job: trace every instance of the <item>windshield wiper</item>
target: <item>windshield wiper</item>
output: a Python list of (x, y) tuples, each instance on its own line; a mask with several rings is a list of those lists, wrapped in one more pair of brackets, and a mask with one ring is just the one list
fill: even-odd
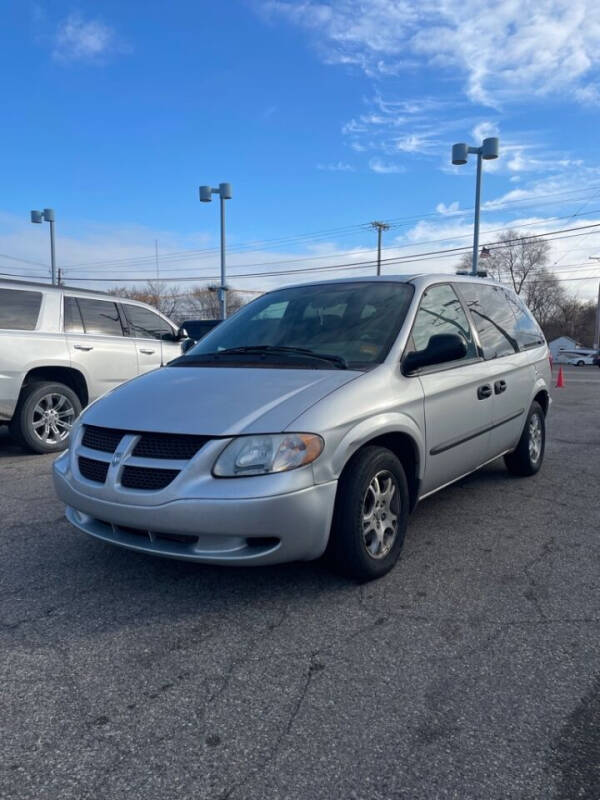
[(218, 354), (261, 354), (278, 353), (301, 356), (324, 361), (334, 364), (339, 368), (344, 369), (348, 369), (348, 365), (346, 361), (343, 357), (336, 355), (324, 353), (318, 353), (307, 348), (273, 345), (247, 345), (219, 350)]

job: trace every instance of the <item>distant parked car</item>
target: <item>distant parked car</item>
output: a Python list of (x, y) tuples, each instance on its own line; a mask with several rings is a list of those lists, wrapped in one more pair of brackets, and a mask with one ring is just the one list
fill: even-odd
[(0, 280), (0, 424), (8, 422), (11, 435), (28, 449), (38, 453), (56, 452), (66, 448), (71, 427), (84, 406), (120, 383), (153, 369), (181, 355), (184, 335), (172, 321), (146, 304), (107, 295), (103, 293), (17, 281)]
[(223, 320), (217, 319), (212, 319), (210, 320), (187, 320), (182, 323), (181, 328), (186, 337), (183, 343), (182, 348), (184, 352), (190, 349), (195, 343), (199, 341)]
[(557, 359), (557, 363), (562, 364), (566, 364), (578, 366), (590, 365), (594, 365), (596, 362), (597, 355), (595, 351), (591, 350), (582, 350), (560, 351)]

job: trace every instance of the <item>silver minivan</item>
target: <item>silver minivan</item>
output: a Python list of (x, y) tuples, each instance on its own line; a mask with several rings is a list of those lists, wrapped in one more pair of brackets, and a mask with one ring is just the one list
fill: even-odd
[(133, 550), (192, 561), (245, 565), (315, 559), (325, 553), (337, 570), (360, 580), (381, 576), (392, 567), (401, 551), (409, 514), (417, 502), (502, 455), (513, 475), (534, 475), (543, 463), (546, 419), (549, 403), (550, 367), (546, 341), (531, 314), (514, 292), (490, 280), (446, 275), (419, 275), (345, 280), (283, 288), (261, 296), (211, 332), (190, 351), (167, 366), (113, 390), (86, 410), (74, 426), (70, 449), (54, 462), (54, 481), (70, 522), (84, 533)]
[(58, 452), (66, 447), (71, 426), (85, 405), (126, 380), (156, 368), (182, 353), (182, 334), (173, 322), (145, 303), (81, 289), (39, 283), (0, 279), (0, 424), (7, 423), (12, 436), (28, 449), (40, 453)]

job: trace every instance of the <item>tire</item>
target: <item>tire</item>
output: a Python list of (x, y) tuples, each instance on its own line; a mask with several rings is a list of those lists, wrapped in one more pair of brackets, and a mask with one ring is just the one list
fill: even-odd
[[(384, 576), (395, 564), (402, 548), (408, 520), (409, 498), (407, 479), (401, 462), (389, 449), (376, 446), (367, 446), (354, 455), (345, 468), (339, 481), (331, 533), (326, 555), (332, 569), (345, 576), (362, 581), (367, 581)], [(365, 514), (370, 516), (371, 525), (365, 531)], [(394, 516), (396, 525), (388, 525)], [(376, 487), (379, 487), (380, 496), (376, 498)], [(381, 502), (384, 506), (377, 506), (376, 502)]]
[(62, 383), (46, 382), (34, 382), (23, 388), (14, 416), (10, 424), (10, 431), (13, 438), (26, 449), (40, 454), (58, 452), (68, 447), (68, 433), (72, 424), (81, 412), (82, 407), (79, 398), (73, 390)]
[[(534, 401), (529, 411), (522, 435), (515, 451), (505, 456), (504, 458), (507, 469), (516, 476), (531, 476), (538, 472), (543, 462), (545, 447), (545, 416), (542, 407)], [(537, 447), (534, 441), (534, 436), (537, 441)], [(537, 427), (535, 421), (537, 419)]]
[(585, 362), (581, 360), (579, 360), (576, 365), (576, 366), (581, 367), (585, 365)]

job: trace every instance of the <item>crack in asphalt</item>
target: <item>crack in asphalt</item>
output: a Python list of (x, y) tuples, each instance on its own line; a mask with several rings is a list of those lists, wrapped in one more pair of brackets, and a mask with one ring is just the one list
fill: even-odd
[(274, 742), (273, 746), (263, 760), (246, 773), (243, 777), (228, 788), (219, 796), (219, 800), (229, 800), (241, 785), (247, 783), (249, 779), (255, 780), (276, 760), (284, 740), (290, 734), (308, 693), (315, 673), (320, 671), (325, 667), (315, 660), (320, 651), (312, 651), (309, 657), (309, 662), (305, 677), (286, 724), (281, 729)]

